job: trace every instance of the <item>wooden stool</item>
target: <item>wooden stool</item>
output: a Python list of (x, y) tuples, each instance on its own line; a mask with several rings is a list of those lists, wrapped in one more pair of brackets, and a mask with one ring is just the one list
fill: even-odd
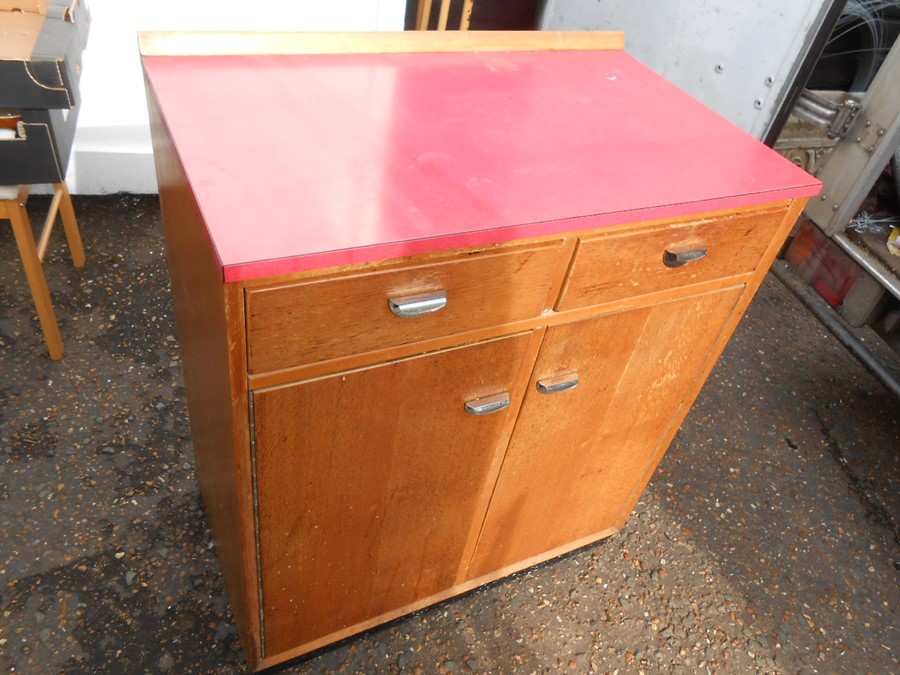
[[(416, 30), (428, 30), (432, 9), (432, 0), (419, 0), (417, 10)], [(451, 0), (441, 0), (438, 19), (437, 30), (443, 31), (447, 29)], [(466, 31), (469, 29), (470, 21), (474, 3), (474, 0), (464, 0), (459, 30)]]
[(15, 237), (50, 355), (51, 359), (61, 359), (64, 347), (44, 274), (43, 261), (57, 214), (61, 215), (64, 229), (75, 267), (84, 267), (85, 255), (70, 195), (65, 183), (56, 183), (54, 187), (54, 195), (39, 239), (36, 245), (27, 211), (25, 207), (30, 189), (29, 185), (17, 186), (0, 186), (0, 219), (7, 219), (11, 221)]

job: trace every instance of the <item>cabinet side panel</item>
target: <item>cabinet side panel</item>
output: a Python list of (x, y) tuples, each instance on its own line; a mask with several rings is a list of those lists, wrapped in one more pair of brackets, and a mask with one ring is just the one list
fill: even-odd
[[(251, 521), (241, 517), (246, 514), (252, 519), (252, 511), (242, 508), (239, 483), (228, 337), (228, 317), (226, 311), (226, 292), (219, 263), (211, 246), (189, 185), (152, 91), (148, 85), (148, 97), (154, 150), (167, 252), (198, 480), (205, 508), (216, 542), (216, 548), (247, 658), (253, 666), (261, 656), (257, 644), (258, 622), (255, 598), (249, 592), (254, 586), (255, 573), (245, 568), (243, 542), (246, 534), (243, 530)], [(239, 293), (230, 293), (231, 298), (240, 297)]]

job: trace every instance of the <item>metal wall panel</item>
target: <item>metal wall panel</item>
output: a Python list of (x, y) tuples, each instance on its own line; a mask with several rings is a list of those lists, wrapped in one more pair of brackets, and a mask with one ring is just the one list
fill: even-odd
[(540, 20), (540, 29), (548, 30), (625, 30), (628, 52), (755, 137), (764, 139), (814, 40), (825, 21), (833, 0), (755, 0), (748, 2), (717, 0), (546, 0)]

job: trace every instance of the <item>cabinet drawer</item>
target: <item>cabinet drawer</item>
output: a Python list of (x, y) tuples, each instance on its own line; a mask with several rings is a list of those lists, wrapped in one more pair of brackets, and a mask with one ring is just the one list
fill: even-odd
[[(464, 253), (442, 262), (246, 291), (249, 372), (258, 373), (351, 355), (418, 341), (507, 323), (538, 316), (549, 302), (548, 295), (560, 262), (561, 241), (510, 250)], [(390, 301), (405, 305), (415, 305), (416, 295), (443, 294), (447, 303), (439, 309), (411, 317), (397, 316), (391, 308)]]
[(735, 215), (712, 220), (702, 220), (652, 227), (646, 230), (604, 234), (580, 239), (569, 275), (556, 309), (563, 310), (593, 305), (752, 272), (756, 268), (783, 218), (785, 210), (779, 209)]

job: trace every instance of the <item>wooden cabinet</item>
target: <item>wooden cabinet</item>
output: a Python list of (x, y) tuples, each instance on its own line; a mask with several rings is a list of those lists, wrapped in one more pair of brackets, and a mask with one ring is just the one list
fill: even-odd
[[(245, 292), (250, 371), (258, 342), (271, 341), (263, 307), (282, 325), (294, 325), (299, 335), (318, 325), (324, 337), (312, 336), (256, 362), (300, 366), (257, 375), (249, 398), (261, 625), (267, 655), (307, 648), (523, 568), (614, 533), (623, 524), (698, 388), (704, 371), (721, 350), (753, 269), (729, 260), (692, 260), (700, 280), (681, 297), (659, 299), (639, 287), (621, 308), (621, 291), (599, 304), (569, 312), (548, 309), (559, 304), (556, 293), (589, 275), (578, 264), (585, 239), (595, 247), (598, 237), (574, 234), (561, 240), (441, 254), (437, 265), (428, 257), (284, 284), (257, 283)], [(656, 227), (633, 227), (603, 232), (604, 256), (614, 268), (632, 262), (636, 239), (645, 258), (663, 269), (653, 279), (653, 290), (671, 293), (682, 286), (683, 270), (675, 267), (666, 285), (663, 257), (667, 245)], [(447, 302), (436, 310), (407, 319), (389, 311), (398, 298), (433, 294)], [(786, 222), (787, 206), (741, 213), (738, 222), (760, 222), (763, 237)], [(694, 245), (707, 249), (736, 217), (732, 212), (704, 222), (707, 237), (691, 237)], [(321, 306), (338, 315), (347, 302), (352, 322), (339, 315), (329, 324), (319, 318)], [(482, 285), (471, 283), (473, 268), (492, 271), (476, 277)], [(473, 326), (498, 337), (471, 337)], [(505, 280), (494, 294), (484, 280)], [(604, 272), (624, 289), (628, 278)], [(405, 357), (390, 347), (412, 349), (417, 355)], [(435, 267), (448, 271), (420, 274)]]
[[(610, 535), (623, 525), (817, 182), (624, 55), (619, 34), (407, 34), (383, 36), (143, 36), (142, 41), (163, 217), (199, 482), (247, 659), (253, 669), (269, 667)], [(221, 114), (225, 91), (265, 113), (248, 126), (245, 116)]]

